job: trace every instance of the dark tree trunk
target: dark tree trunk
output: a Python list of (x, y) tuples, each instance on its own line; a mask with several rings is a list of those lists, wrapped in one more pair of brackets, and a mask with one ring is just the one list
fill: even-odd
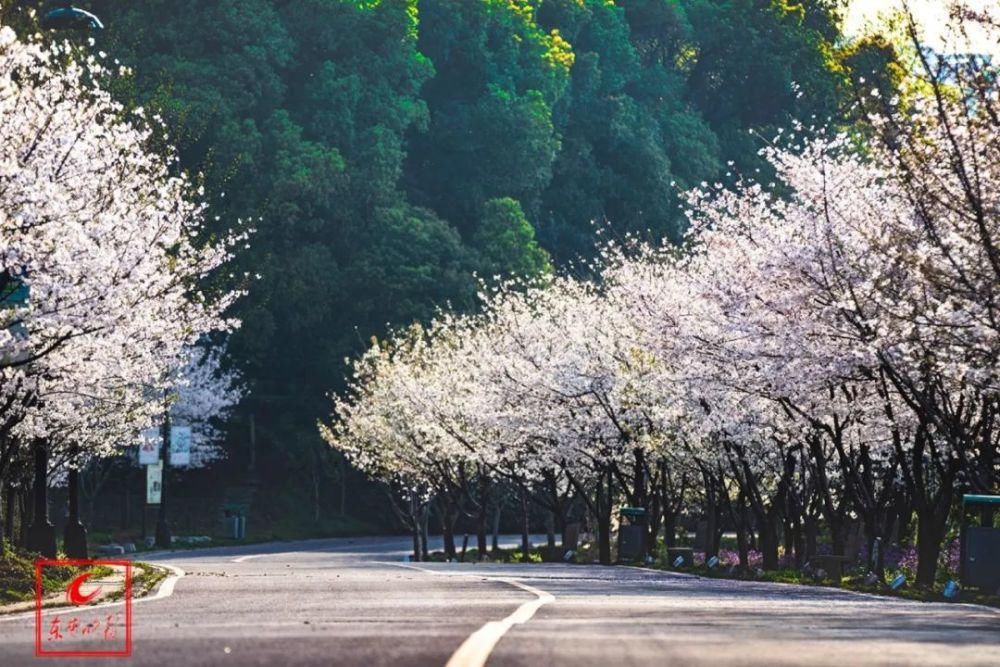
[(727, 499), (726, 504), (730, 518), (736, 529), (737, 542), (737, 546), (739, 557), (739, 565), (740, 569), (746, 571), (749, 567), (749, 554), (750, 546), (749, 542), (750, 526), (750, 519), (746, 505), (746, 499), (744, 494), (741, 490), (735, 502)]
[(807, 519), (805, 526), (805, 551), (807, 560), (816, 554), (818, 542), (819, 528), (817, 517), (811, 516)]
[(721, 549), (723, 533), (722, 516), (722, 507), (718, 505), (716, 516), (716, 529), (711, 535), (711, 543), (710, 550), (712, 554), (717, 556)]
[(497, 553), (499, 550), (499, 531), (502, 509), (501, 505), (497, 503), (494, 514), (491, 549), (493, 553)]
[(477, 519), (477, 531), (476, 535), (477, 539), (477, 559), (481, 561), (486, 557), (488, 546), (487, 507), (481, 507)]
[[(884, 580), (884, 550), (881, 545), (883, 536), (886, 532), (885, 525), (882, 520), (886, 517), (877, 511), (867, 513), (863, 520), (864, 552), (866, 558), (865, 567), (878, 576), (880, 581)], [(879, 544), (877, 551), (875, 544)]]
[(663, 527), (664, 539), (665, 544), (668, 548), (672, 548), (676, 546), (676, 532), (677, 528), (676, 523), (676, 514), (670, 510), (664, 513)]
[(454, 498), (449, 494), (445, 492), (442, 496), (438, 506), (445, 554), (447, 559), (453, 560), (457, 558), (457, 550), (455, 540), (455, 528), (460, 512), (458, 505), (454, 502)]
[(779, 565), (778, 554), (778, 546), (777, 519), (769, 514), (763, 516), (759, 517), (760, 529), (760, 549), (763, 561), (762, 566), (765, 571), (772, 571), (778, 569)]
[[(131, 509), (129, 484), (131, 477), (131, 465), (125, 464), (122, 478), (121, 517), (120, 526), (123, 531), (128, 531), (131, 521)], [(90, 519), (92, 525), (94, 525), (94, 518), (92, 515)]]
[(783, 523), (782, 538), (782, 545), (784, 548), (784, 552), (786, 561), (791, 558), (791, 557), (794, 552), (794, 544), (796, 531), (792, 520), (785, 520)]
[(896, 507), (895, 536), (895, 541), (898, 543), (908, 542), (912, 536), (913, 510), (904, 500), (900, 500)]
[(843, 555), (845, 550), (845, 528), (842, 521), (838, 520), (830, 522), (832, 550), (834, 554)]
[(705, 536), (706, 542), (704, 546), (706, 560), (714, 556), (718, 556), (718, 547), (716, 541), (715, 535), (718, 530), (719, 516), (718, 508), (717, 490), (713, 481), (706, 475), (705, 480), (706, 506), (706, 532)]
[(5, 491), (5, 497), (7, 512), (5, 516), (5, 533), (8, 539), (13, 543), (15, 539), (15, 514), (17, 499), (17, 493), (15, 487), (8, 481)]
[(488, 514), (490, 495), (490, 486), (489, 479), (480, 472), (479, 481), (478, 506), (476, 520), (477, 552), (478, 550), (477, 559), (482, 560), (486, 557), (487, 549), (487, 530)]
[(33, 503), (32, 523), (28, 530), (28, 549), (41, 554), (45, 557), (51, 559), (56, 557), (56, 540), (55, 529), (49, 520), (48, 495), (48, 446), (43, 440), (37, 440), (34, 445), (34, 458)]
[(452, 560), (456, 558), (456, 549), (453, 526), (448, 518), (442, 516), (442, 533), (445, 555), (447, 559)]
[(885, 565), (884, 546), (882, 540), (876, 536), (867, 541), (868, 566), (870, 571), (878, 577), (879, 582), (885, 582)]
[(750, 547), (749, 543), (745, 507), (741, 507), (741, 511), (744, 515), (744, 520), (737, 526), (737, 544), (739, 556), (740, 568), (745, 571), (749, 570), (749, 553)]
[[(599, 559), (601, 564), (608, 565), (612, 564), (611, 551), (611, 521), (613, 498), (613, 485), (612, 474), (610, 469), (599, 478), (597, 489), (597, 513), (596, 520), (598, 524)], [(604, 478), (608, 482), (605, 490)]]
[(747, 539), (748, 532), (745, 525), (742, 530), (736, 531), (736, 548), (740, 554), (740, 569), (745, 571), (750, 569), (750, 540)]
[(425, 561), (429, 560), (429, 530), (430, 506), (426, 505), (423, 510), (420, 524), (421, 558)]
[(804, 563), (806, 558), (805, 551), (804, 527), (800, 523), (795, 532), (793, 541), (794, 549), (794, 560), (796, 568), (801, 568)]
[(634, 484), (632, 500), (636, 507), (641, 507), (648, 510), (648, 503), (647, 482), (645, 456), (644, 452), (637, 447), (633, 452), (635, 469), (634, 474)]
[(522, 562), (529, 563), (530, 551), (529, 507), (528, 502), (528, 493), (526, 489), (522, 489), (521, 496), (522, 529), (521, 538)]
[(929, 508), (918, 515), (918, 538), (917, 542), (918, 558), (918, 566), (916, 576), (917, 584), (929, 587), (933, 585), (937, 569), (938, 560), (946, 531), (947, 510), (942, 512)]
[(409, 517), (412, 529), (413, 545), (413, 561), (418, 562), (422, 560), (420, 536), (421, 537), (422, 514), (421, 509), (412, 494), (409, 501)]
[(566, 527), (569, 522), (569, 514), (571, 506), (571, 501), (559, 493), (557, 475), (550, 470), (546, 470), (544, 474), (545, 486), (544, 484), (545, 493), (548, 497), (548, 503), (541, 503), (552, 512), (554, 521), (554, 530), (560, 537), (562, 545), (566, 543)]
[(0, 558), (6, 554), (6, 541), (5, 534), (10, 530), (5, 527), (7, 527), (7, 516), (12, 513), (12, 509), (9, 504), (5, 504), (9, 496), (4, 493), (4, 497), (0, 499)]
[(68, 493), (69, 509), (67, 521), (64, 530), (64, 547), (67, 557), (73, 559), (88, 559), (87, 532), (79, 518), (79, 489), (80, 471), (71, 467), (68, 473)]
[(22, 547), (26, 547), (27, 543), (27, 532), (31, 517), (29, 510), (30, 504), (28, 500), (29, 491), (27, 485), (22, 484), (17, 495), (18, 507), (19, 511), (18, 513), (20, 521), (19, 526), (18, 544)]

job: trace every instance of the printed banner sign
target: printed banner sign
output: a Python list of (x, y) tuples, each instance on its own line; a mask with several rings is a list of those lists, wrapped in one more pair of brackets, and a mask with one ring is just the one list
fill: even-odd
[(171, 465), (181, 466), (190, 465), (191, 455), (192, 429), (188, 426), (171, 426), (170, 451), (169, 461)]
[(142, 432), (139, 448), (139, 465), (148, 465), (156, 463), (160, 460), (160, 444), (161, 440), (160, 429), (152, 428)]
[(159, 504), (161, 501), (163, 465), (161, 461), (147, 465), (147, 504)]

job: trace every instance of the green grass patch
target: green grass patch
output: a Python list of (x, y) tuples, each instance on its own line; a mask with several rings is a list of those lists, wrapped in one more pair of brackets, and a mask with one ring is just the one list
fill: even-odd
[[(732, 571), (721, 566), (710, 568), (704, 565), (676, 568), (658, 559), (650, 568), (692, 574), (705, 578), (730, 579), (839, 588), (852, 591), (924, 602), (957, 602), (978, 604), (1000, 608), (1000, 596), (974, 590), (962, 590), (956, 600), (947, 600), (943, 594), (946, 578), (931, 587), (923, 587), (910, 583), (894, 591), (886, 583), (865, 584), (865, 573), (857, 571), (841, 578), (838, 583), (828, 579), (819, 579), (801, 570), (790, 568), (768, 571), (742, 570), (738, 568)], [(891, 573), (887, 578), (891, 580), (895, 573)]]
[[(35, 561), (40, 555), (13, 548), (8, 544), (4, 554), (0, 559), (0, 604), (6, 604), (33, 600), (35, 595)], [(68, 567), (47, 567), (42, 570), (42, 588), (45, 595), (61, 591), (69, 581), (80, 574), (89, 571), (97, 578), (106, 577), (113, 573), (112, 568), (105, 566), (90, 568)]]
[[(380, 534), (380, 528), (352, 517), (339, 517), (335, 516), (318, 521), (302, 520), (294, 518), (275, 521), (262, 528), (250, 530), (246, 538), (239, 540), (229, 538), (213, 536), (208, 540), (189, 542), (184, 540), (182, 535), (176, 535), (179, 539), (172, 543), (171, 549), (180, 550), (238, 546), (276, 541), (293, 541), (309, 539), (366, 536)], [(90, 551), (95, 551), (99, 546), (113, 543), (117, 544), (132, 543), (136, 548), (136, 552), (156, 552), (164, 550), (155, 544), (148, 546), (142, 537), (121, 532), (92, 532), (89, 536)]]
[[(132, 598), (138, 598), (143, 597), (151, 592), (161, 581), (167, 577), (168, 571), (164, 568), (158, 567), (148, 563), (142, 562), (134, 562), (132, 568)], [(121, 600), (124, 596), (124, 589), (120, 589), (109, 595), (107, 599), (111, 601)]]
[[(532, 548), (529, 552), (527, 561), (524, 560), (522, 550), (517, 548), (489, 550), (484, 561), (498, 563), (541, 563), (546, 561), (544, 547), (540, 548)], [(453, 562), (461, 562), (474, 563), (480, 561), (478, 548), (466, 549), (464, 560), (459, 549)], [(445, 562), (449, 560), (444, 551), (439, 550), (432, 552), (428, 555), (427, 562)]]

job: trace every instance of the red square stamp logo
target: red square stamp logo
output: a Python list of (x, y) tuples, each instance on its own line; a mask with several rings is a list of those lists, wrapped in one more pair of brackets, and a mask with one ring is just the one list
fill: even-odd
[[(37, 657), (130, 657), (132, 652), (132, 562), (124, 560), (39, 560), (35, 562), (35, 653)], [(100, 603), (105, 597), (117, 595), (118, 590), (124, 595), (122, 602)], [(59, 605), (48, 609), (42, 609), (47, 602)]]

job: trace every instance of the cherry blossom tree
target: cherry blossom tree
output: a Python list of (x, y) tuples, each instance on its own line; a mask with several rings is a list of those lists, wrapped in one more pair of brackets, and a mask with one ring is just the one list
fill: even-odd
[[(611, 509), (619, 500), (653, 509), (651, 537), (675, 519), (694, 479), (712, 524), (709, 551), (717, 550), (723, 510), (737, 528), (741, 560), (746, 567), (751, 539), (762, 549), (764, 568), (777, 568), (780, 542), (801, 563), (815, 553), (820, 521), (831, 531), (834, 552), (844, 554), (853, 525), (861, 521), (873, 571), (883, 574), (878, 540), (888, 540), (916, 515), (919, 553), (918, 583), (931, 585), (952, 507), (961, 490), (995, 491), (999, 477), (997, 365), (1000, 354), (996, 297), (1000, 266), (998, 66), (979, 56), (943, 57), (925, 51), (911, 22), (917, 67), (904, 87), (905, 100), (884, 100), (877, 89), (861, 93), (866, 125), (845, 134), (794, 124), (761, 150), (776, 176), (772, 184), (741, 180), (731, 188), (706, 183), (686, 197), (691, 227), (684, 249), (632, 243), (606, 245), (594, 282), (558, 276), (534, 285), (508, 284), (484, 294), (482, 312), (472, 317), (441, 316), (428, 327), (375, 346), (358, 363), (351, 395), (337, 399), (328, 439), (366, 467), (409, 475), (435, 494), (449, 465), (475, 466), (515, 479), (523, 490), (563, 478), (597, 520), (601, 562), (610, 562)], [(955, 7), (956, 40), (971, 21), (999, 36), (993, 14), (974, 14)]]
[(46, 443), (43, 450), (107, 454), (155, 419), (163, 404), (149, 388), (164, 390), (185, 349), (208, 332), (229, 330), (237, 324), (222, 316), (238, 293), (202, 293), (198, 283), (224, 264), (245, 235), (237, 234), (206, 242), (201, 240), (203, 207), (195, 202), (199, 192), (185, 176), (175, 174), (174, 161), (149, 150), (156, 119), (147, 120), (141, 109), (127, 110), (96, 82), (114, 74), (102, 65), (100, 56), (83, 56), (68, 46), (19, 42), (10, 28), (0, 26), (0, 299), (0, 482), (31, 443)]

